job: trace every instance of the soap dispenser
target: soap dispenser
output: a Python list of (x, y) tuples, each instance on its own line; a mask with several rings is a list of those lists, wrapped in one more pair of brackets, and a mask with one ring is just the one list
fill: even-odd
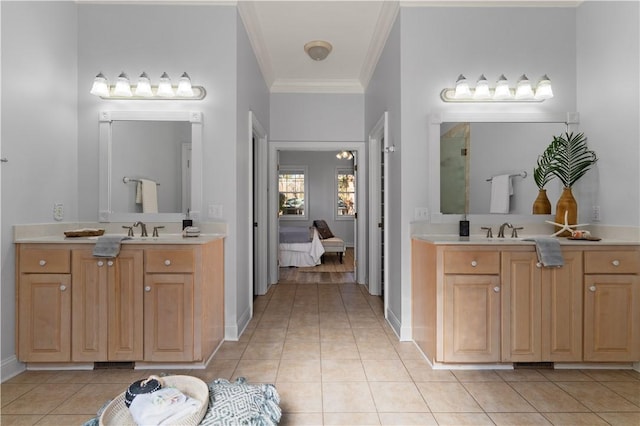
[(463, 217), (463, 219), (459, 221), (459, 236), (462, 237), (469, 237), (470, 233), (470, 223), (465, 213)]
[(191, 210), (187, 209), (186, 217), (182, 222), (182, 227), (183, 231), (186, 227), (189, 227), (193, 225), (193, 222), (191, 218), (190, 220), (190, 211)]

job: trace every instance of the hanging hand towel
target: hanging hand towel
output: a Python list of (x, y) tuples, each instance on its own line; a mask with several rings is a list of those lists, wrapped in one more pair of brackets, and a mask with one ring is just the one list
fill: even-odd
[(156, 182), (151, 180), (145, 179), (140, 179), (142, 186), (142, 201), (143, 213), (158, 213), (157, 190), (157, 186)]
[(93, 256), (98, 257), (103, 257), (110, 258), (117, 257), (119, 253), (120, 249), (120, 245), (123, 240), (131, 239), (129, 237), (116, 235), (106, 235), (99, 237), (94, 247), (93, 252)]
[(536, 251), (539, 262), (545, 267), (560, 267), (564, 265), (564, 262), (560, 244), (556, 238), (542, 237), (538, 237), (534, 238), (528, 238), (524, 241), (534, 241), (536, 245)]
[(510, 209), (510, 196), (513, 192), (510, 175), (506, 174), (492, 177), (491, 186), (490, 213), (497, 213), (508, 214)]
[(136, 185), (136, 204), (142, 204), (142, 182), (140, 181), (138, 181)]

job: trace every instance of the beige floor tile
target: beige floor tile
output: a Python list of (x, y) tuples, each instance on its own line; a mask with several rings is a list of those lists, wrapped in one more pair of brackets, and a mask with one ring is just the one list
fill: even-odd
[(244, 352), (241, 359), (245, 360), (248, 359), (254, 360), (277, 359), (279, 360), (281, 358), (283, 347), (284, 342), (280, 341), (281, 342), (268, 342), (264, 343), (260, 342), (250, 342)]
[(549, 380), (538, 371), (533, 369), (515, 369), (513, 370), (496, 370), (496, 373), (504, 380), (508, 382), (517, 381), (545, 381)]
[(382, 425), (385, 426), (429, 426), (438, 425), (434, 417), (431, 413), (379, 413), (379, 417)]
[(248, 344), (248, 340), (247, 342), (224, 342), (215, 354), (214, 359), (234, 359), (239, 360), (242, 356)]
[(380, 347), (376, 347), (376, 345), (369, 345), (361, 346), (359, 343), (358, 347), (361, 359), (366, 360), (397, 360), (401, 359), (393, 347), (388, 347), (382, 344)]
[(468, 382), (463, 385), (486, 412), (517, 413), (533, 412), (536, 411), (533, 407), (505, 382)]
[(342, 383), (330, 382), (322, 382), (323, 411), (326, 413), (376, 413), (375, 405), (368, 386), (364, 387), (362, 382), (348, 382)]
[(46, 384), (46, 383), (35, 387), (2, 408), (2, 414), (48, 414), (66, 400), (83, 388), (84, 384)]
[(323, 413), (283, 413), (280, 424), (280, 426), (323, 426)]
[(593, 370), (581, 370), (584, 374), (590, 377), (594, 380), (602, 382), (618, 382), (627, 381), (635, 382), (639, 381), (626, 371), (622, 370), (601, 370), (595, 369)]
[(406, 360), (424, 360), (424, 357), (420, 351), (413, 342), (392, 342), (395, 348), (401, 359)]
[(355, 343), (336, 341), (325, 341), (321, 343), (321, 355), (322, 359), (361, 359)]
[(285, 337), (287, 333), (287, 328), (260, 328), (254, 332), (250, 342), (268, 343), (275, 342), (280, 343), (284, 342)]
[(350, 343), (355, 343), (355, 339), (352, 330), (349, 328), (323, 328), (320, 332), (320, 338), (322, 342), (333, 341), (343, 342)]
[(585, 374), (578, 370), (547, 369), (540, 369), (539, 372), (548, 379), (552, 381), (593, 381), (593, 379)]
[(640, 412), (618, 413), (596, 413), (611, 425), (614, 426), (635, 426), (640, 425)]
[(366, 382), (367, 380), (361, 360), (345, 359), (323, 359), (321, 364), (322, 368), (322, 382)]
[(1, 403), (3, 407), (23, 395), (37, 386), (37, 384), (31, 383), (2, 383), (0, 387)]
[(414, 413), (430, 411), (415, 384), (411, 382), (370, 382), (369, 384), (375, 403), (378, 412), (390, 412), (399, 413), (410, 412)]
[(381, 327), (375, 328), (359, 328), (353, 329), (353, 332), (356, 342), (389, 342), (389, 339), (387, 335)]
[(273, 360), (240, 360), (232, 377), (233, 381), (239, 377), (244, 377), (250, 384), (267, 383), (274, 383), (276, 379), (280, 360), (275, 359)]
[(296, 314), (291, 316), (289, 323), (289, 328), (312, 327), (319, 327), (319, 318), (318, 314), (305, 312), (305, 313)]
[(350, 323), (352, 328), (356, 329), (357, 328), (376, 328), (376, 329), (380, 328), (379, 322), (377, 318), (374, 317), (370, 318), (355, 317), (357, 318), (350, 318)]
[(285, 343), (282, 352), (282, 360), (303, 359), (320, 359), (320, 342), (316, 341), (299, 341), (294, 340), (290, 341), (285, 341)]
[(205, 370), (192, 370), (192, 375), (203, 378), (207, 383), (218, 378), (230, 379), (239, 361), (235, 359), (220, 359), (214, 358), (209, 364)]
[(280, 404), (283, 413), (321, 413), (323, 409), (322, 384), (318, 382), (295, 383), (291, 382), (277, 382), (276, 387), (280, 396), (281, 403)]
[(542, 413), (554, 426), (605, 426), (609, 424), (596, 414), (594, 413)]
[(57, 371), (42, 371), (28, 370), (10, 379), (3, 383), (15, 384), (18, 383), (32, 383), (39, 384), (46, 383), (54, 378), (58, 373)]
[(350, 329), (351, 326), (347, 318), (333, 317), (320, 317), (320, 329), (331, 328), (339, 328)]
[(362, 361), (368, 381), (373, 382), (389, 382), (412, 381), (401, 360), (368, 360), (370, 359)]
[(95, 416), (88, 417), (84, 415), (46, 415), (35, 424), (38, 426), (50, 426), (73, 425), (81, 425)]
[(379, 417), (377, 413), (324, 413), (324, 425), (341, 426), (361, 426), (380, 425)]
[(281, 362), (277, 375), (277, 381), (292, 382), (321, 382), (322, 378), (322, 372), (319, 359), (292, 359), (285, 362)]
[(640, 407), (640, 381), (635, 381), (631, 382), (603, 382), (602, 384), (613, 391), (622, 396), (634, 404)]
[(578, 382), (557, 382), (557, 385), (594, 412), (611, 412), (640, 411), (640, 407), (631, 403), (600, 383)]
[(287, 331), (286, 340), (291, 341), (319, 341), (320, 337), (319, 326), (317, 325), (312, 325), (310, 326), (290, 326)]
[(98, 387), (91, 383), (86, 385), (50, 412), (50, 414), (69, 415), (96, 415), (99, 409), (104, 405), (107, 400), (113, 399), (126, 390), (128, 386), (120, 384), (103, 384)]
[(38, 421), (44, 417), (43, 415), (34, 414), (16, 415), (3, 414), (0, 417), (0, 424), (4, 426), (28, 426), (35, 425)]
[(284, 317), (280, 316), (266, 317), (265, 314), (257, 325), (255, 330), (262, 328), (284, 328), (288, 327), (289, 320), (288, 316)]
[(589, 411), (586, 407), (560, 388), (555, 383), (547, 382), (511, 382), (510, 385), (533, 406), (540, 412), (585, 412)]
[(523, 412), (521, 413), (488, 413), (488, 415), (497, 426), (515, 426), (544, 425), (553, 425), (539, 413), (533, 413)]
[(484, 413), (435, 413), (433, 414), (439, 426), (454, 426), (477, 425), (490, 425), (494, 426), (494, 424), (490, 418)]
[[(470, 413), (483, 411), (481, 408), (461, 384), (456, 382), (422, 382), (416, 384), (424, 398), (430, 410), (434, 413), (444, 413), (465, 412)], [(440, 422), (437, 416), (436, 419)]]
[(503, 381), (501, 377), (495, 371), (491, 370), (452, 370), (453, 374), (462, 382), (478, 382), (499, 381)]
[(450, 370), (433, 370), (425, 360), (410, 360), (403, 360), (404, 365), (412, 378), (415, 382), (423, 382), (440, 381), (457, 382), (456, 378)]

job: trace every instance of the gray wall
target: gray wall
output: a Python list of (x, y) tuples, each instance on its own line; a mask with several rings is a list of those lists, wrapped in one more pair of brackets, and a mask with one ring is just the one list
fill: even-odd
[(335, 175), (338, 168), (353, 168), (353, 161), (336, 159), (337, 151), (280, 151), (279, 158), (280, 166), (290, 165), (297, 166), (307, 166), (308, 176), (308, 194), (305, 194), (305, 208), (307, 208), (307, 220), (296, 220), (280, 219), (280, 226), (312, 226), (313, 220), (321, 219), (326, 221), (333, 234), (343, 239), (347, 246), (353, 247), (355, 243), (354, 236), (354, 218), (343, 218), (336, 220), (335, 212), (337, 195), (336, 190), (336, 179)]
[(16, 224), (53, 222), (53, 205), (58, 202), (64, 204), (64, 217), (66, 221), (77, 221), (78, 182), (76, 85), (77, 81), (77, 16), (75, 4), (68, 2), (62, 3), (10, 2), (2, 1), (1, 6), (2, 56), (2, 155), (10, 160), (2, 165), (2, 221), (1, 354), (3, 374), (7, 374), (5, 368), (15, 358), (15, 258), (12, 226)]

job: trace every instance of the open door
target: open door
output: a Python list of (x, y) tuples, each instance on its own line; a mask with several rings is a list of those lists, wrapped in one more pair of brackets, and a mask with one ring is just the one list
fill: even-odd
[(250, 193), (251, 201), (252, 221), (251, 225), (253, 230), (251, 234), (252, 260), (251, 264), (252, 272), (252, 291), (250, 292), (253, 296), (266, 294), (268, 287), (268, 274), (267, 270), (268, 258), (267, 229), (268, 231), (267, 184), (268, 175), (267, 168), (267, 134), (255, 115), (249, 111), (250, 134), (252, 171), (251, 183), (252, 189)]

